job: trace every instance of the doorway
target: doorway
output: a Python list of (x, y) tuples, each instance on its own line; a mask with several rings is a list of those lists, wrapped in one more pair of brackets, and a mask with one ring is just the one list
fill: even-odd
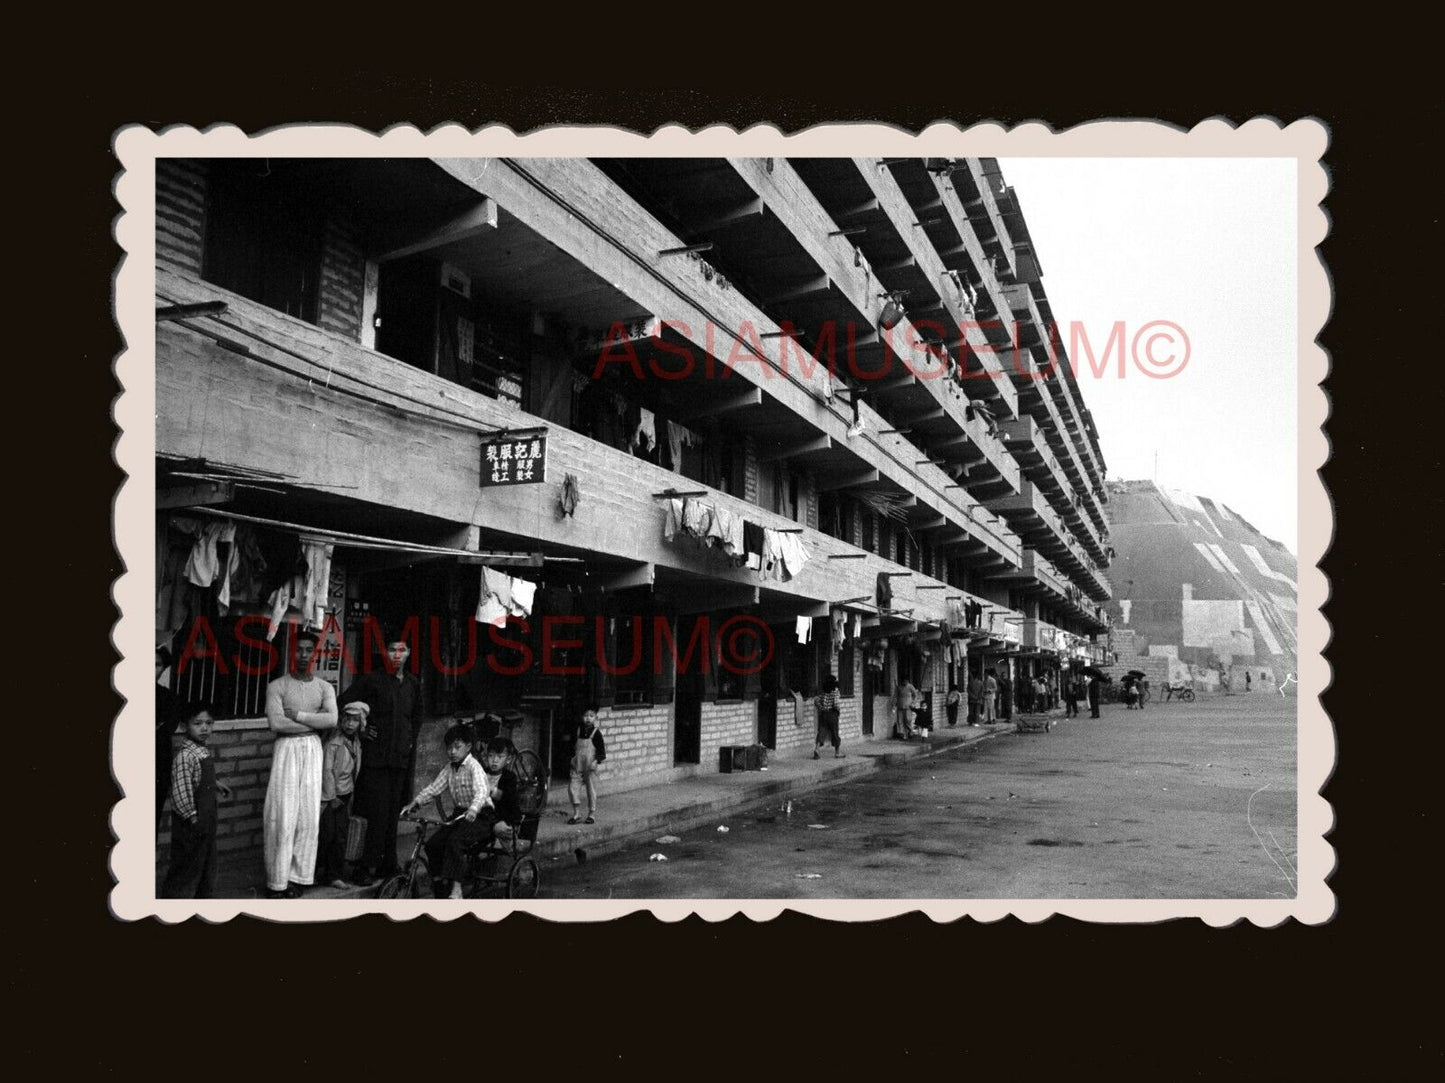
[(861, 731), (864, 736), (872, 736), (874, 732), (874, 716), (875, 670), (865, 662), (862, 671), (861, 693), (862, 697), (861, 714)]
[[(674, 699), (674, 766), (680, 766), (701, 763), (701, 728), (702, 676), (697, 665), (682, 665), (683, 656), (679, 654), (673, 663), (678, 666)], [(689, 626), (685, 632), (679, 626), (678, 642), (690, 642), (695, 628)], [(690, 625), (695, 624), (697, 617), (686, 619)]]

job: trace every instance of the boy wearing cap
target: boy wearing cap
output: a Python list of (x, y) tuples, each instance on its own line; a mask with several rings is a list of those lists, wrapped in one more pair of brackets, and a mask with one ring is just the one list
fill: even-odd
[(328, 736), (324, 746), (321, 799), (322, 803), (318, 848), (317, 882), (344, 889), (351, 886), (344, 878), (345, 855), (353, 796), (362, 758), (362, 752), (358, 734), (365, 722), (370, 707), (361, 702), (353, 702), (343, 707), (338, 728)]

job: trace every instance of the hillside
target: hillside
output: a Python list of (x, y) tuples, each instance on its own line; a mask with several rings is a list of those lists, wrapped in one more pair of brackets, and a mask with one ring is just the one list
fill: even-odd
[(1109, 571), (1116, 597), (1111, 605), (1121, 663), (1127, 654), (1176, 657), (1175, 675), (1183, 676), (1181, 662), (1191, 666), (1195, 678), (1225, 666), (1232, 674), (1236, 687), (1242, 687), (1246, 667), (1256, 681), (1271, 689), (1297, 670), (1297, 560), (1283, 545), (1264, 536), (1246, 520), (1221, 503), (1143, 481), (1111, 481), (1108, 486), (1112, 544), (1116, 554)]

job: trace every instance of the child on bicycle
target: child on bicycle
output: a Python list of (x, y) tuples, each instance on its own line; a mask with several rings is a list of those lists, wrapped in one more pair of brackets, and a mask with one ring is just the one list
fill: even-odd
[(172, 813), (170, 861), (161, 894), (162, 898), (211, 898), (215, 896), (218, 800), (230, 800), (231, 789), (215, 778), (214, 763), (206, 747), (214, 720), (207, 704), (191, 703), (180, 707), (178, 731), (184, 733), (184, 740), (172, 763), (170, 794)]
[(488, 838), (496, 817), (490, 794), (490, 787), (485, 770), (472, 755), (474, 736), (470, 726), (458, 722), (447, 730), (442, 740), (450, 761), (432, 782), (417, 794), (401, 811), (402, 817), (446, 791), (450, 792), (455, 808), (455, 818), (438, 829), (425, 843), (436, 894), (439, 898), (445, 882), (450, 881), (450, 899), (462, 899), (467, 851)]

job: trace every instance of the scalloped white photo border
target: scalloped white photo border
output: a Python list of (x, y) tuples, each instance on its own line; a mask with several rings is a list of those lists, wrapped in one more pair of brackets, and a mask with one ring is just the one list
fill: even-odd
[[(1218, 927), (1244, 920), (1271, 927), (1290, 919), (1316, 925), (1332, 918), (1336, 900), (1327, 882), (1336, 860), (1326, 836), (1333, 826), (1333, 809), (1320, 794), (1335, 766), (1336, 736), (1319, 699), (1331, 681), (1323, 653), (1331, 634), (1321, 611), (1330, 589), (1319, 564), (1333, 536), (1332, 504), (1318, 472), (1330, 455), (1324, 428), (1330, 403), (1321, 385), (1329, 370), (1329, 356), (1317, 341), (1331, 308), (1331, 280), (1316, 248), (1327, 236), (1327, 129), (1321, 121), (1253, 118), (1240, 125), (1212, 118), (1187, 131), (1155, 121), (1096, 121), (1056, 133), (1037, 121), (1009, 129), (997, 123), (933, 124), (917, 135), (885, 124), (828, 124), (785, 136), (775, 127), (709, 127), (694, 134), (679, 125), (661, 126), (650, 136), (608, 127), (555, 127), (520, 135), (500, 125), (472, 131), (448, 124), (425, 133), (412, 126), (394, 126), (379, 134), (347, 125), (286, 125), (251, 136), (230, 125), (152, 130), (132, 125), (116, 132), (118, 214), (114, 233), (124, 254), (115, 277), (114, 304), (125, 347), (114, 362), (122, 391), (116, 402), (116, 459), (126, 476), (113, 507), (116, 544), (126, 569), (112, 587), (120, 617), (113, 634), (120, 657), (113, 680), (126, 702), (112, 732), (112, 768), (123, 796), (110, 812), (113, 834), (111, 911), (121, 919), (226, 921), (242, 913), (279, 921), (333, 920), (371, 913), (497, 920), (519, 910), (557, 921), (601, 921), (644, 910), (669, 923), (694, 914), (712, 922), (740, 914), (763, 921), (789, 910), (834, 920), (867, 921), (920, 911), (940, 922), (967, 916), (986, 923), (1012, 915), (1032, 924), (1059, 915), (1100, 922), (1148, 922), (1193, 917)], [(155, 899), (155, 841), (151, 806), (154, 692), (150, 616), (153, 610), (155, 399), (155, 160), (160, 157), (370, 157), (616, 156), (629, 154), (674, 156), (1111, 157), (1292, 158), (1297, 162), (1299, 686), (1297, 704), (1297, 894), (1294, 898), (1073, 900), (1041, 899), (465, 901), (293, 900), (248, 899), (172, 900)]]

